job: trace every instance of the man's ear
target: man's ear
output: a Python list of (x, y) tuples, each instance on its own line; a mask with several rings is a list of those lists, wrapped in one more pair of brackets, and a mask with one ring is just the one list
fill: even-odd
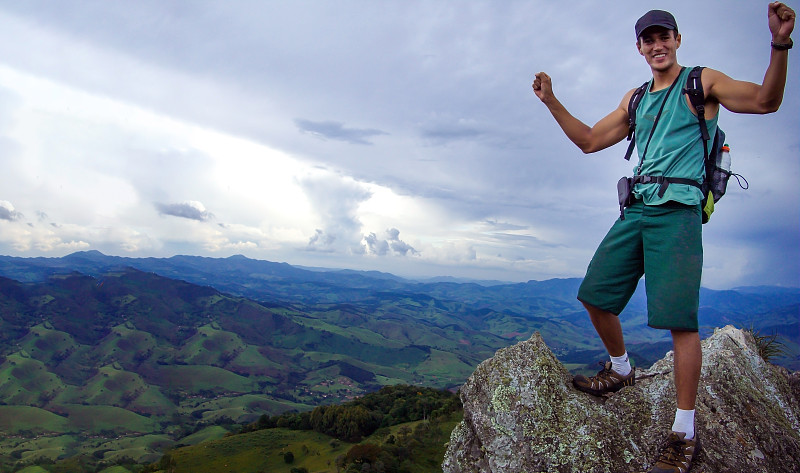
[(676, 49), (680, 47), (681, 43), (681, 35), (678, 33), (676, 36), (675, 41), (676, 39)]
[(644, 56), (641, 49), (641, 40), (639, 39), (637, 39), (636, 46), (638, 51), (640, 55)]

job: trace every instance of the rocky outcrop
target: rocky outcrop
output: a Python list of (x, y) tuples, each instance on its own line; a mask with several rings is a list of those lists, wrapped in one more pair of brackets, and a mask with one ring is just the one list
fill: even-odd
[[(461, 390), (465, 419), (453, 430), (442, 467), (445, 473), (626, 472), (648, 471), (672, 423), (675, 409), (675, 394), (672, 376), (672, 351), (648, 369), (637, 371), (637, 384), (601, 399), (582, 393), (571, 387), (571, 376), (547, 347), (538, 333), (528, 340), (498, 351), (495, 356), (479, 365)], [(792, 373), (763, 361), (757, 352), (754, 340), (746, 332), (727, 326), (702, 342), (704, 358), (696, 409), (697, 434), (703, 447), (691, 469), (692, 473), (733, 472), (800, 472), (800, 372)]]

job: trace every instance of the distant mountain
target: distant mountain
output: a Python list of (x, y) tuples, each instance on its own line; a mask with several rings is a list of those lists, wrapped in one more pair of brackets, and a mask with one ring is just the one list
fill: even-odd
[[(98, 277), (108, 271), (129, 267), (200, 285), (210, 286), (225, 293), (248, 298), (263, 304), (315, 305), (348, 304), (366, 308), (391, 305), (401, 293), (414, 297), (426, 296), (440, 302), (461, 304), (467, 310), (486, 310), (517, 321), (515, 328), (489, 329), (495, 335), (517, 334), (516, 339), (541, 329), (546, 341), (561, 357), (577, 350), (600, 347), (583, 309), (575, 298), (580, 279), (558, 279), (511, 284), (484, 285), (471, 282), (422, 282), (403, 279), (390, 274), (371, 271), (304, 269), (287, 264), (251, 259), (241, 256), (214, 258), (191, 256), (176, 256), (169, 258), (129, 258), (108, 256), (96, 251), (74, 253), (62, 258), (19, 258), (0, 256), (0, 275), (23, 282), (43, 281), (52, 274), (67, 274), (74, 271)], [(800, 314), (800, 288), (764, 287), (747, 287), (728, 291), (701, 289), (700, 320), (704, 336), (716, 327), (730, 323), (780, 335), (788, 344), (790, 353), (800, 352), (800, 331), (792, 320), (785, 322), (783, 314)], [(646, 328), (646, 301), (642, 283), (621, 317), (628, 341), (634, 352), (639, 350), (638, 344), (644, 344), (638, 358), (645, 364), (661, 357), (661, 343), (670, 341), (668, 332)], [(787, 365), (800, 367), (796, 355), (781, 360)], [(550, 324), (531, 323), (534, 319), (548, 320)], [(497, 328), (506, 323), (492, 323)]]

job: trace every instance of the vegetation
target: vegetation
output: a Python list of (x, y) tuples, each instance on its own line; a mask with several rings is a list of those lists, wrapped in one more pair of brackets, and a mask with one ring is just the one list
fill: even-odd
[(754, 339), (759, 355), (765, 362), (772, 363), (779, 357), (787, 355), (787, 349), (785, 343), (779, 341), (777, 332), (773, 332), (766, 336), (752, 326), (746, 330)]
[(447, 414), (435, 415), (428, 419), (380, 428), (357, 444), (337, 440), (325, 435), (309, 430), (293, 430), (275, 427), (245, 432), (195, 446), (178, 448), (170, 451), (157, 462), (142, 469), (143, 473), (159, 472), (182, 473), (213, 473), (224, 472), (251, 473), (274, 472), (297, 473), (319, 472), (338, 473), (348, 472), (417, 473), (441, 471), (441, 466), (450, 432), (461, 419), (461, 410)]
[(405, 385), (386, 386), (377, 392), (368, 394), (353, 401), (338, 405), (319, 406), (308, 412), (288, 413), (273, 417), (263, 416), (256, 422), (243, 427), (240, 431), (244, 433), (267, 428), (286, 428), (296, 430), (312, 430), (348, 442), (357, 442), (373, 433), (381, 427), (388, 427), (400, 424), (445, 416), (461, 409), (460, 401), (457, 396), (448, 391)]
[[(45, 283), (23, 284), (0, 277), (0, 432), (0, 472), (26, 464), (79, 456), (106, 461), (125, 455), (135, 462), (153, 461), (169, 445), (195, 443), (220, 436), (238, 425), (290, 411), (294, 413), (279, 421), (288, 426), (292, 418), (317, 406), (345, 401), (387, 385), (416, 382), (441, 388), (456, 385), (492, 350), (447, 341), (445, 331), (432, 338), (430, 326), (422, 327), (405, 317), (381, 325), (388, 335), (404, 331), (406, 339), (399, 343), (367, 329), (347, 330), (331, 317), (354, 318), (355, 309), (315, 312), (275, 305), (268, 307), (191, 284), (131, 270), (113, 272), (97, 279), (78, 274), (54, 277)], [(449, 349), (459, 355), (435, 369), (450, 371), (446, 377), (424, 365), (425, 361)], [(329, 426), (327, 432), (353, 440), (367, 430), (366, 418), (357, 420), (349, 434)], [(494, 349), (507, 341), (495, 338)], [(438, 349), (423, 344), (436, 341)], [(487, 333), (475, 337), (487, 339)]]
[[(457, 412), (457, 399), (447, 399), (445, 390), (459, 386), (478, 364), (499, 349), (529, 337), (535, 329), (571, 371), (580, 371), (605, 355), (574, 294), (578, 279), (487, 286), (449, 283), (424, 284), (380, 274), (349, 272), (311, 272), (285, 265), (236, 257), (221, 259), (178, 257), (166, 259), (125, 259), (88, 252), (61, 258), (0, 258), (0, 433), (0, 473), (15, 471), (26, 465), (38, 465), (46, 471), (94, 471), (118, 466), (112, 473), (134, 472), (154, 463), (188, 465), (184, 453), (220, 447), (217, 457), (228, 459), (238, 450), (253, 465), (260, 453), (240, 441), (252, 437), (264, 450), (282, 444), (263, 471), (334, 471), (339, 454), (343, 468), (368, 463), (374, 471), (378, 456), (415, 449), (416, 454), (428, 447), (415, 444), (417, 423), (425, 423), (433, 429), (443, 416)], [(757, 332), (773, 334), (760, 339), (766, 359), (791, 369), (800, 369), (800, 344), (797, 314), (800, 290), (782, 288), (745, 288), (734, 291), (701, 291), (701, 337), (720, 326), (756, 321)], [(636, 293), (622, 318), (631, 355), (640, 366), (648, 366), (670, 348), (668, 334), (646, 328), (646, 307), (642, 294)], [(355, 451), (347, 461), (348, 449), (361, 443), (377, 446)], [(295, 459), (288, 465), (282, 455), (291, 451)], [(377, 391), (382, 399), (364, 396)], [(330, 456), (331, 464), (316, 461)], [(221, 472), (226, 463), (215, 464)]]

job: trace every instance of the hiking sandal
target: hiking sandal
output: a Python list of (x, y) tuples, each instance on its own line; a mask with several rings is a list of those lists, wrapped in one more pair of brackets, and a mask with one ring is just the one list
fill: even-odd
[(582, 375), (576, 375), (573, 379), (573, 385), (579, 390), (597, 396), (601, 396), (608, 393), (616, 392), (626, 386), (631, 386), (635, 384), (635, 367), (627, 376), (623, 376), (611, 369), (612, 363), (609, 361), (598, 363), (604, 367), (597, 375), (588, 378)]
[(701, 448), (696, 433), (694, 439), (690, 440), (685, 439), (685, 433), (672, 431), (669, 435), (665, 443), (662, 447), (657, 461), (648, 473), (687, 473), (691, 467), (692, 461)]

